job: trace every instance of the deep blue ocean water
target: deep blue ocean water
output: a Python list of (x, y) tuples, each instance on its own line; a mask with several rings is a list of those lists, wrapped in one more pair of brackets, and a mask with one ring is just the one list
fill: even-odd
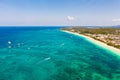
[(111, 52), (110, 51), (97, 46), (92, 43), (81, 37), (75, 36), (76, 35), (66, 33), (61, 31), (59, 27), (0, 27), (0, 80), (120, 80), (120, 57)]

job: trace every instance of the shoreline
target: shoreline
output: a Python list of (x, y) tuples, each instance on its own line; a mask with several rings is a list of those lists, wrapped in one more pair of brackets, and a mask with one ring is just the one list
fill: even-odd
[(112, 46), (110, 46), (100, 41), (94, 39), (88, 36), (86, 36), (82, 34), (77, 33), (64, 30), (61, 30), (64, 32), (76, 35), (84, 38), (88, 41), (98, 46), (106, 49), (114, 53), (115, 53), (115, 54), (120, 56), (120, 49), (118, 49)]

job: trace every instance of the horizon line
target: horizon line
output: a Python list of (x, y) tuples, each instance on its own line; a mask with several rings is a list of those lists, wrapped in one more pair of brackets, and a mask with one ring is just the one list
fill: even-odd
[(105, 25), (106, 26), (102, 25), (101, 26), (99, 25), (85, 25), (87, 26), (83, 25), (84, 26), (80, 25), (64, 25), (60, 26), (56, 25), (0, 25), (0, 27), (44, 27), (42, 26), (47, 27), (93, 27), (91, 26), (98, 27), (107, 27), (120, 26), (120, 25), (107, 25), (109, 26)]

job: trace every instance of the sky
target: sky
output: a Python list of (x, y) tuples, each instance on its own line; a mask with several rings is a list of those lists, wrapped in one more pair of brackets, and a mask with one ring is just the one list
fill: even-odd
[(0, 0), (0, 26), (107, 26), (120, 25), (120, 0)]

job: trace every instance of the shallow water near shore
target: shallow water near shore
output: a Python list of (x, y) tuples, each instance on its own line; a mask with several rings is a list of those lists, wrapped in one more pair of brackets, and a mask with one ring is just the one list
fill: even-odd
[(0, 30), (0, 70), (0, 80), (120, 80), (120, 57), (115, 55), (110, 51), (97, 46), (93, 44), (86, 40), (82, 37), (74, 36), (76, 35), (66, 33), (59, 30), (59, 27), (51, 27), (53, 28), (47, 27), (21, 27), (23, 28), (17, 27), (19, 28), (11, 27), (12, 28), (6, 27), (1, 27)]

